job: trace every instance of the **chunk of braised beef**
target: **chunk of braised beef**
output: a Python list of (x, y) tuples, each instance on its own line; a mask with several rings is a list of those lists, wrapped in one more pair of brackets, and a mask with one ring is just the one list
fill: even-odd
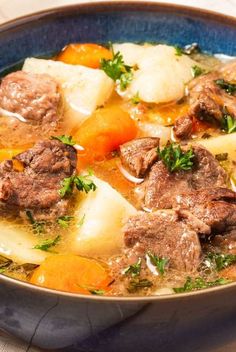
[[(32, 211), (35, 219), (46, 219), (51, 220), (63, 215), (68, 211), (69, 199), (61, 199), (59, 192), (61, 186), (61, 182), (64, 178), (69, 177), (75, 173), (76, 167), (76, 152), (74, 148), (55, 140), (39, 141), (34, 147), (18, 155), (12, 160), (8, 160), (0, 163), (0, 202), (5, 207), (12, 208), (20, 213), (27, 209)], [(21, 163), (20, 169), (15, 168), (15, 160)]]
[(232, 226), (236, 226), (236, 193), (226, 188), (212, 188), (210, 189), (205, 189), (188, 192), (177, 195), (173, 204), (173, 208), (180, 208), (181, 210), (185, 209), (189, 211), (196, 217), (202, 221), (211, 228), (212, 233), (219, 233), (225, 231)]
[(124, 242), (129, 254), (138, 257), (143, 256), (150, 251), (151, 252), (160, 257), (169, 259), (169, 264), (172, 268), (183, 271), (191, 271), (196, 270), (200, 262), (201, 248), (197, 234), (200, 226), (198, 221), (195, 223), (188, 220), (187, 212), (183, 218), (178, 212), (171, 210), (161, 210), (151, 213), (140, 212), (136, 215), (130, 217), (124, 228)]
[(170, 173), (162, 161), (159, 161), (153, 165), (148, 176), (139, 188), (140, 192), (137, 192), (140, 196), (142, 207), (151, 209), (156, 208), (161, 209), (172, 208), (176, 197), (180, 194), (185, 193), (204, 188), (219, 187), (223, 187), (226, 185), (227, 175), (226, 173), (211, 153), (203, 147), (199, 146), (193, 146), (193, 151), (195, 155), (193, 168), (188, 171), (182, 170)]
[(132, 174), (137, 177), (143, 177), (150, 168), (158, 158), (157, 149), (159, 145), (159, 138), (151, 137), (147, 137), (143, 138), (140, 138), (132, 140), (120, 146), (120, 156), (121, 162), (126, 169)]
[(236, 226), (235, 226), (228, 228), (228, 230), (227, 231), (217, 235), (213, 237), (212, 242), (212, 244), (217, 252), (224, 253), (236, 254)]
[(41, 125), (48, 124), (55, 125), (58, 119), (58, 109), (60, 101), (60, 96), (57, 83), (51, 76), (44, 74), (37, 74), (27, 73), (23, 71), (18, 71), (9, 74), (3, 78), (0, 87), (0, 107), (7, 111), (18, 114), (24, 118), (30, 123), (33, 124)]
[(191, 134), (191, 126), (190, 122), (193, 117), (213, 124), (222, 128), (222, 121), (225, 114), (229, 114), (236, 120), (236, 96), (228, 94), (221, 86), (217, 84), (217, 81), (221, 79), (231, 82), (236, 80), (236, 60), (227, 64), (223, 64), (218, 70), (198, 77), (194, 79), (190, 82), (188, 87), (189, 93), (189, 101), (190, 107), (186, 116), (181, 117), (176, 120), (174, 129), (177, 137), (182, 139), (189, 138)]
[(186, 116), (182, 116), (177, 119), (174, 125), (174, 129), (175, 135), (177, 138), (183, 139), (187, 139), (191, 136), (193, 129), (193, 118), (189, 115), (184, 115)]

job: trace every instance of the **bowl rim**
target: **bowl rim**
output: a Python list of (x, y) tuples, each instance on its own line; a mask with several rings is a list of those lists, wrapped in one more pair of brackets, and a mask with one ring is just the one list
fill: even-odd
[[(27, 14), (8, 21), (0, 25), (0, 34), (7, 32), (23, 25), (29, 24), (37, 20), (69, 15), (74, 13), (74, 11), (79, 11), (82, 13), (90, 13), (106, 11), (107, 12), (113, 12), (114, 10), (127, 11), (143, 11), (141, 10), (158, 12), (158, 10), (163, 10), (169, 13), (176, 12), (181, 15), (185, 15), (195, 16), (200, 18), (222, 23), (236, 27), (236, 17), (209, 10), (185, 5), (170, 3), (161, 3), (157, 1), (135, 0), (100, 0), (92, 2), (87, 1), (80, 3), (60, 6)], [(5, 282), (9, 284), (18, 286), (34, 292), (43, 293), (50, 295), (63, 297), (77, 300), (90, 301), (117, 302), (141, 302), (145, 303), (160, 301), (186, 300), (190, 297), (207, 296), (218, 293), (222, 291), (229, 291), (236, 287), (236, 282), (214, 287), (185, 293), (142, 296), (108, 296), (88, 295), (61, 291), (39, 286), (0, 274), (0, 281)]]

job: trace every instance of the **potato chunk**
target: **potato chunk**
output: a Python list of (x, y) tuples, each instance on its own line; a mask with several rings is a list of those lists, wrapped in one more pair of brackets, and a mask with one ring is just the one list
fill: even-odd
[(71, 251), (76, 254), (92, 256), (95, 255), (99, 256), (117, 254), (121, 251), (123, 241), (122, 228), (125, 221), (128, 217), (136, 212), (135, 208), (115, 190), (107, 183), (95, 177), (92, 178), (97, 187), (96, 191), (82, 195), (82, 199), (80, 199), (79, 207), (76, 211), (75, 216), (77, 219), (77, 233), (71, 241)]
[(184, 96), (185, 92), (185, 85), (193, 78), (191, 68), (196, 65), (200, 65), (184, 54), (178, 56), (174, 47), (165, 45), (144, 46), (128, 43), (122, 44), (114, 44), (114, 51), (122, 54), (125, 63), (138, 68), (134, 71), (134, 75), (132, 80), (126, 91), (121, 93), (123, 96), (129, 99), (138, 93), (141, 100), (150, 103), (164, 103), (178, 100)]
[(84, 66), (67, 64), (57, 61), (32, 58), (27, 58), (22, 69), (27, 72), (41, 74), (49, 74), (57, 80), (61, 87), (64, 103), (64, 114), (67, 120), (71, 120), (71, 123), (79, 127), (83, 121), (95, 111), (97, 107), (103, 105), (109, 98), (113, 90), (114, 84), (113, 82), (102, 70), (89, 68)]

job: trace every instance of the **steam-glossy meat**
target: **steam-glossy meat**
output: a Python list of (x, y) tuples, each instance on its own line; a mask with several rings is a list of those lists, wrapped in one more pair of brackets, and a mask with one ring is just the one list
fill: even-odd
[(5, 110), (10, 112), (19, 114), (22, 117), (27, 120), (28, 123), (39, 125), (50, 124), (54, 127), (57, 122), (58, 118), (58, 112), (60, 100), (60, 96), (58, 88), (58, 85), (54, 79), (48, 75), (42, 74), (36, 74), (26, 73), (22, 71), (17, 71), (6, 76), (2, 81), (0, 88), (0, 107)]
[[(32, 211), (35, 218), (52, 219), (65, 214), (68, 206), (68, 200), (60, 198), (59, 191), (61, 187), (61, 182), (65, 177), (69, 177), (74, 174), (76, 166), (76, 152), (73, 147), (67, 146), (60, 142), (51, 140), (53, 141), (43, 141), (39, 142), (31, 149), (18, 155), (12, 160), (3, 161), (0, 165), (0, 201), (7, 207), (13, 207), (19, 211), (28, 209)], [(15, 165), (16, 160), (21, 165)]]
[(127, 168), (130, 173), (137, 177), (143, 177), (145, 174), (158, 158), (157, 149), (159, 145), (159, 138), (155, 138), (148, 137), (146, 138), (141, 138), (133, 140), (124, 144), (120, 146), (120, 155), (121, 161), (125, 168)]
[(170, 211), (159, 211), (152, 213), (141, 212), (129, 219), (124, 229), (124, 237), (125, 245), (133, 252), (138, 251), (138, 255), (144, 255), (149, 251), (160, 257), (168, 258), (170, 261), (170, 266), (178, 270), (191, 271), (197, 268), (200, 262), (201, 248), (197, 233), (199, 226), (198, 222), (194, 223), (190, 223), (187, 218), (187, 214), (185, 218), (184, 218), (177, 212), (169, 210)]

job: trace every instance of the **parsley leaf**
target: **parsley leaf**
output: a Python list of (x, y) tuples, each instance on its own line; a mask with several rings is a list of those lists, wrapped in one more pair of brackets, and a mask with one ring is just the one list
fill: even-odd
[(129, 274), (133, 277), (139, 276), (141, 271), (141, 258), (139, 258), (137, 262), (129, 266), (123, 270), (123, 274), (127, 275)]
[(188, 150), (189, 151), (183, 152), (180, 147), (180, 146), (173, 143), (168, 142), (165, 147), (161, 150), (158, 147), (157, 151), (161, 160), (171, 173), (172, 172), (182, 170), (189, 170), (192, 168), (193, 164), (193, 159), (195, 155), (194, 154), (192, 149)]
[(179, 46), (177, 44), (175, 47), (174, 45), (175, 51), (175, 55), (178, 56), (182, 56), (184, 53), (183, 49)]
[(62, 135), (60, 136), (51, 136), (51, 139), (60, 141), (61, 142), (65, 144), (66, 145), (73, 146), (77, 143), (72, 139), (72, 136)]
[(116, 52), (118, 53), (114, 54), (112, 59), (101, 59), (100, 66), (103, 71), (113, 80), (115, 81), (119, 80), (121, 90), (122, 90), (126, 89), (128, 85), (131, 81), (133, 77), (132, 68), (131, 66), (127, 65), (125, 65), (122, 54), (120, 52)]
[(220, 88), (225, 90), (229, 95), (233, 95), (236, 91), (236, 85), (235, 83), (231, 83), (227, 81), (226, 81), (223, 79), (219, 79), (215, 80), (215, 82)]
[(88, 291), (91, 292), (89, 293), (96, 295), (104, 295), (105, 291), (100, 289), (93, 289)]
[(166, 266), (169, 260), (167, 258), (163, 258), (156, 256), (156, 255), (149, 252), (147, 254), (150, 259), (151, 263), (155, 266), (156, 266), (157, 269), (160, 274), (160, 275), (164, 275), (165, 269)]
[(57, 223), (63, 228), (68, 228), (70, 224), (70, 221), (75, 217), (66, 215), (64, 216), (62, 216), (57, 219)]
[(137, 279), (135, 280), (131, 280), (127, 289), (129, 291), (127, 292), (133, 293), (140, 289), (145, 288), (147, 288), (153, 286), (153, 283), (147, 279)]
[(235, 132), (236, 132), (236, 119), (234, 119), (231, 115), (227, 114), (226, 113), (223, 117), (222, 122), (222, 128), (225, 132), (229, 134)]
[(206, 258), (205, 261), (210, 261), (210, 264), (214, 266), (215, 267), (217, 271), (219, 271), (235, 263), (236, 263), (236, 255), (232, 254), (213, 253), (208, 253)]
[(139, 96), (139, 95), (138, 91), (131, 99), (130, 101), (135, 105), (139, 104), (141, 100)]
[(196, 65), (194, 65), (193, 67), (192, 65), (191, 72), (193, 77), (195, 78), (205, 73), (205, 70), (200, 67)]
[(191, 277), (187, 277), (187, 279), (185, 283), (182, 287), (174, 288), (173, 289), (175, 293), (179, 293), (188, 292), (195, 290), (203, 289), (215, 286), (222, 285), (226, 284), (231, 282), (232, 281), (222, 278), (220, 278), (214, 281), (205, 281), (205, 279), (200, 277), (193, 279)]
[(26, 210), (26, 216), (28, 217), (29, 221), (31, 224), (34, 232), (39, 235), (40, 234), (44, 233), (45, 231), (45, 223), (46, 225), (45, 221), (36, 221), (33, 216), (32, 212), (30, 210)]
[(38, 249), (43, 251), (47, 251), (52, 247), (56, 246), (56, 244), (60, 241), (61, 237), (59, 235), (54, 239), (48, 239), (43, 241), (39, 244), (34, 246), (33, 249)]
[(59, 191), (60, 196), (63, 198), (63, 197), (71, 195), (73, 191), (74, 185), (80, 191), (85, 191), (83, 192), (87, 193), (92, 190), (93, 191), (95, 191), (97, 187), (96, 186), (94, 182), (90, 179), (88, 178), (92, 175), (90, 171), (89, 174), (81, 176), (76, 175), (66, 178), (63, 179), (61, 183), (61, 187)]

